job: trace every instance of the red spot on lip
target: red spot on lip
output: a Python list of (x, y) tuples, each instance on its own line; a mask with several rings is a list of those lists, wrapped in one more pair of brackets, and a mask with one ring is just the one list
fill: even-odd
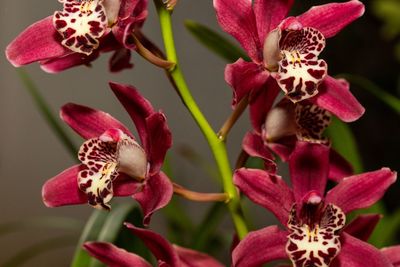
[(322, 79), (323, 75), (324, 77), (325, 71), (326, 70), (320, 70), (308, 69), (307, 71), (310, 75), (316, 79)]
[(67, 23), (63, 20), (57, 20), (56, 19), (55, 24), (56, 29), (60, 29), (65, 27), (66, 25), (67, 27)]

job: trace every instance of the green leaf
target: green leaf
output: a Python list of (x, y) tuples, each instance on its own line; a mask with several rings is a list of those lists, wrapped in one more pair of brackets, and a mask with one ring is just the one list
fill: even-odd
[(76, 160), (78, 148), (75, 145), (72, 140), (68, 135), (61, 124), (59, 123), (59, 119), (54, 116), (49, 104), (46, 101), (41, 94), (39, 90), (29, 75), (24, 69), (20, 68), (21, 69), (17, 69), (17, 72), (26, 89), (31, 96), (34, 102), (44, 118), (50, 127), (56, 135), (73, 157)]
[(236, 61), (237, 59), (242, 58), (247, 61), (250, 61), (249, 57), (243, 52), (243, 50), (224, 37), (209, 28), (194, 21), (190, 20), (186, 20), (185, 25), (189, 32), (193, 34), (196, 39), (209, 49), (226, 60), (231, 63)]
[(377, 85), (368, 79), (364, 77), (356, 75), (348, 74), (342, 74), (337, 76), (340, 77), (344, 78), (350, 82), (352, 84), (354, 84), (369, 92), (384, 103), (394, 111), (398, 114), (400, 115), (400, 99), (388, 93)]
[(332, 147), (336, 149), (341, 155), (351, 163), (356, 173), (360, 173), (363, 169), (361, 157), (358, 151), (357, 143), (351, 130), (349, 126), (345, 123), (334, 117), (330, 126), (326, 129), (326, 134), (330, 139), (332, 143)]

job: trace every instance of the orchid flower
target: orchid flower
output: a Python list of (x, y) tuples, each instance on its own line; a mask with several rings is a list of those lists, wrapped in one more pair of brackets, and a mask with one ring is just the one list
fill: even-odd
[(115, 83), (110, 83), (111, 88), (132, 119), (136, 127), (141, 143), (137, 142), (132, 133), (120, 122), (107, 113), (87, 107), (75, 104), (67, 104), (61, 108), (61, 118), (74, 130), (86, 140), (79, 149), (78, 158), (82, 163), (71, 167), (46, 182), (43, 187), (42, 192), (43, 200), (46, 206), (51, 207), (88, 203), (95, 208), (104, 209), (110, 209), (109, 201), (115, 196), (127, 196), (132, 195), (141, 205), (144, 215), (144, 224), (148, 223), (151, 215), (154, 211), (166, 205), (172, 197), (173, 189), (172, 184), (166, 175), (160, 171), (165, 155), (172, 143), (171, 134), (166, 123), (166, 118), (162, 112), (156, 112), (149, 102), (139, 94), (134, 87)]
[(43, 70), (54, 73), (79, 65), (88, 65), (99, 56), (101, 52), (115, 51), (110, 60), (110, 71), (117, 71), (134, 66), (130, 62), (130, 49), (135, 48), (130, 39), (131, 33), (142, 26), (147, 16), (147, 0), (59, 0), (63, 5), (63, 11), (56, 11), (53, 15), (43, 19), (31, 25), (12, 41), (6, 49), (6, 55), (11, 64), (17, 67), (35, 62), (39, 62)]
[(214, 0), (214, 5), (219, 23), (223, 30), (235, 37), (246, 51), (252, 61), (248, 62), (241, 59), (227, 66), (225, 70), (225, 79), (234, 91), (233, 105), (239, 103), (245, 96), (250, 95), (249, 102), (257, 108), (262, 104), (256, 103), (260, 99), (266, 99), (272, 104), (279, 92), (283, 90), (287, 98), (295, 103), (306, 99), (337, 116), (342, 120), (347, 122), (356, 120), (363, 114), (364, 109), (346, 87), (339, 81), (327, 75), (327, 63), (318, 57), (325, 46), (325, 39), (332, 37), (347, 25), (362, 15), (364, 11), (364, 6), (359, 0), (354, 0), (342, 3), (332, 3), (314, 7), (299, 16), (285, 18), (294, 0)]
[[(138, 228), (125, 222), (125, 226), (136, 236), (139, 237), (150, 250), (158, 261), (158, 266), (179, 267), (222, 267), (224, 265), (206, 254), (202, 253), (175, 245), (171, 245), (168, 241), (158, 234), (149, 230)], [(151, 267), (152, 265), (138, 255), (131, 253), (112, 244), (103, 242), (88, 242), (84, 244), (84, 248), (89, 252), (89, 254), (111, 267)]]
[(298, 142), (289, 162), (292, 185), (291, 189), (278, 175), (271, 175), (266, 171), (244, 168), (237, 170), (234, 176), (234, 181), (241, 191), (251, 200), (272, 212), (286, 229), (282, 230), (277, 226), (271, 226), (249, 233), (237, 246), (233, 252), (233, 267), (255, 267), (274, 260), (290, 259), (295, 267), (314, 266), (324, 267), (333, 266), (360, 267), (365, 266), (365, 257), (368, 257), (368, 266), (392, 266), (388, 259), (377, 249), (343, 231), (346, 220), (346, 214), (354, 210), (367, 207), (379, 200), (387, 189), (396, 179), (396, 173), (387, 168), (344, 178), (334, 187), (325, 194), (329, 165), (329, 148), (323, 145), (306, 142)]

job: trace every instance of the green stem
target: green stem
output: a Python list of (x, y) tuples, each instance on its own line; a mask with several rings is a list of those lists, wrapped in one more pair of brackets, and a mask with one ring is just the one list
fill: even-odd
[(176, 85), (182, 100), (201, 130), (207, 141), (215, 158), (222, 180), (225, 193), (227, 193), (229, 197), (229, 201), (227, 204), (233, 220), (239, 238), (243, 238), (248, 232), (241, 209), (240, 199), (232, 180), (232, 173), (224, 142), (220, 139), (218, 137), (200, 110), (197, 104), (194, 100), (184, 78), (179, 66), (173, 36), (172, 24), (170, 12), (166, 10), (158, 0), (155, 0), (165, 47), (168, 61), (176, 63), (175, 67), (169, 70), (170, 74)]

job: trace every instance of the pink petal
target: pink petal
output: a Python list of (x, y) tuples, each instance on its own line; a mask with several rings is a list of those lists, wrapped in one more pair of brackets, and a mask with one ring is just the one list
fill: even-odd
[(110, 71), (114, 73), (117, 72), (121, 71), (125, 69), (129, 69), (133, 68), (133, 64), (131, 63), (130, 62), (131, 58), (131, 54), (130, 50), (125, 48), (122, 48), (115, 51), (109, 61), (109, 67)]
[(173, 187), (171, 182), (167, 176), (161, 172), (149, 178), (144, 186), (142, 191), (137, 193), (133, 196), (139, 203), (141, 205), (144, 217), (143, 221), (144, 225), (148, 225), (150, 221), (152, 214), (156, 211), (164, 207), (168, 204), (172, 197), (173, 193)]
[(260, 230), (251, 232), (237, 245), (232, 254), (232, 259), (233, 267), (258, 267), (268, 262), (283, 259), (287, 259), (288, 257), (286, 253), (285, 248), (287, 241), (287, 237), (288, 233), (279, 229), (277, 226), (270, 226)]
[(309, 10), (303, 14), (297, 17), (297, 18), (304, 27), (311, 27), (315, 28), (323, 33), (323, 35), (327, 38), (334, 36), (346, 26), (356, 19), (363, 15), (365, 10), (364, 6), (360, 1), (356, 0), (346, 2), (342, 3), (332, 3), (313, 7)]
[(178, 255), (181, 263), (180, 267), (206, 267), (204, 266), (211, 267), (223, 267), (224, 265), (215, 259), (208, 255), (197, 251), (185, 248), (176, 245), (172, 245), (175, 251)]
[(262, 170), (241, 168), (235, 172), (233, 180), (236, 186), (251, 200), (267, 209), (273, 213), (283, 225), (286, 225), (288, 221), (288, 217), (292, 206), (294, 202), (294, 197), (292, 191), (280, 177), (275, 175), (269, 175), (268, 172)]
[(342, 233), (341, 238), (341, 243), (342, 247), (340, 252), (338, 256), (334, 259), (331, 265), (333, 267), (363, 267), (367, 266), (386, 267), (393, 267), (387, 258), (376, 248), (371, 245), (364, 242), (345, 233)]
[(61, 108), (60, 115), (61, 119), (69, 125), (76, 132), (81, 136), (86, 139), (97, 137), (101, 135), (107, 130), (113, 128), (121, 130), (130, 136), (132, 136), (129, 130), (120, 122), (109, 114), (102, 111), (93, 109), (85, 106), (70, 103), (65, 105)]
[(261, 84), (258, 90), (255, 88), (253, 88), (257, 90), (252, 90), (250, 96), (249, 104), (250, 118), (252, 125), (257, 132), (261, 133), (262, 126), (265, 122), (268, 113), (272, 107), (273, 104), (281, 90), (277, 83), (275, 79), (269, 76), (266, 81), (265, 84)]
[(344, 231), (349, 234), (363, 241), (367, 242), (369, 238), (373, 232), (376, 226), (382, 217), (382, 215), (378, 214), (366, 214), (364, 215), (359, 215), (344, 228)]
[(147, 0), (122, 0), (121, 2), (121, 6), (119, 14), (119, 19), (124, 19), (130, 16), (137, 17), (142, 17), (141, 13), (146, 13), (147, 15)]
[(171, 244), (164, 238), (160, 235), (150, 230), (139, 228), (129, 223), (125, 223), (125, 226), (132, 231), (133, 234), (141, 239), (149, 250), (150, 250), (157, 260), (162, 261), (170, 267), (180, 267), (179, 263), (179, 259), (177, 254)]
[(285, 161), (289, 160), (290, 156), (294, 149), (297, 142), (297, 137), (295, 136), (292, 136), (280, 139), (277, 143), (268, 143), (268, 147), (276, 154), (281, 158), (281, 160), (285, 162)]
[(17, 67), (38, 61), (65, 56), (73, 52), (61, 45), (61, 37), (55, 29), (53, 25), (53, 16), (50, 16), (29, 26), (8, 45), (6, 49), (6, 55), (11, 64)]
[(150, 152), (149, 151), (150, 163), (150, 175), (153, 175), (159, 172), (162, 166), (167, 151), (172, 145), (172, 136), (167, 124), (166, 119), (163, 113), (155, 113), (146, 118), (146, 122), (148, 131), (149, 141), (148, 139)]
[[(42, 186), (42, 196), (44, 204), (48, 207), (56, 207), (60, 206), (82, 204), (87, 203), (87, 197), (78, 187), (78, 183), (77, 179), (79, 171), (85, 169), (85, 165), (76, 165), (67, 169), (61, 173), (50, 179)], [(113, 183), (114, 196), (126, 196), (133, 195), (137, 191), (138, 183), (133, 179), (125, 175), (119, 175)]]
[(225, 69), (225, 79), (228, 84), (232, 87), (233, 91), (233, 98), (232, 105), (234, 106), (238, 103), (248, 94), (253, 90), (257, 90), (263, 88), (270, 74), (260, 65), (256, 64), (252, 62), (247, 62), (242, 59), (240, 59), (233, 63), (227, 65)]
[(45, 72), (52, 73), (58, 73), (76, 66), (83, 65), (90, 66), (90, 63), (99, 57), (99, 53), (98, 50), (94, 50), (92, 54), (88, 56), (87, 56), (77, 53), (70, 54), (63, 57), (54, 58), (49, 60), (41, 61), (40, 63), (41, 67)]
[(345, 122), (350, 122), (354, 121), (358, 119), (363, 115), (365, 111), (364, 107), (363, 107), (349, 90), (349, 84), (343, 79), (336, 79), (328, 75), (323, 81), (318, 88), (319, 92), (315, 97), (308, 99), (313, 103), (329, 111), (340, 119)]
[(147, 127), (146, 118), (155, 113), (154, 109), (149, 101), (142, 96), (135, 87), (128, 85), (110, 82), (110, 86), (112, 90), (117, 97), (120, 102), (124, 107), (133, 121), (136, 127), (137, 131), (139, 135), (145, 151), (149, 154), (149, 133)]
[(335, 204), (343, 210), (343, 212), (347, 213), (356, 209), (365, 208), (371, 206), (381, 198), (390, 185), (396, 181), (397, 173), (392, 171), (388, 168), (383, 168), (380, 170), (374, 171), (352, 176), (345, 178), (337, 185), (327, 193), (326, 202)]
[(90, 255), (96, 258), (108, 266), (113, 267), (129, 267), (133, 266), (138, 267), (152, 267), (149, 263), (139, 256), (135, 254), (129, 252), (124, 249), (119, 248), (114, 245), (110, 243), (102, 242), (86, 242), (83, 247)]
[(263, 44), (267, 34), (278, 26), (281, 21), (285, 18), (293, 4), (294, 0), (254, 0), (254, 9), (260, 42)]
[(262, 55), (263, 45), (260, 41), (257, 30), (256, 20), (252, 5), (252, 1), (246, 0), (213, 0), (214, 6), (216, 12), (218, 21), (223, 30), (236, 38), (244, 49), (245, 49), (252, 60), (258, 63), (262, 62)]
[(398, 246), (386, 247), (388, 248), (382, 248), (381, 251), (389, 260), (393, 265), (395, 267), (399, 267), (400, 265), (400, 245), (396, 245)]
[(330, 164), (329, 171), (329, 175), (328, 177), (332, 180), (336, 182), (340, 182), (343, 178), (351, 175), (354, 173), (352, 165), (335, 150), (331, 148), (330, 151), (329, 158)]
[(329, 168), (329, 147), (322, 144), (310, 143), (311, 142), (298, 141), (295, 148), (290, 157), (289, 162), (289, 169), (295, 198), (298, 203), (309, 191), (316, 191), (321, 196), (323, 196), (326, 186)]
[(263, 159), (268, 170), (275, 170), (276, 168), (276, 164), (275, 164), (273, 155), (272, 155), (263, 141), (260, 135), (254, 133), (248, 132), (245, 136), (242, 142), (242, 146), (244, 150), (248, 154), (253, 157), (258, 157)]

